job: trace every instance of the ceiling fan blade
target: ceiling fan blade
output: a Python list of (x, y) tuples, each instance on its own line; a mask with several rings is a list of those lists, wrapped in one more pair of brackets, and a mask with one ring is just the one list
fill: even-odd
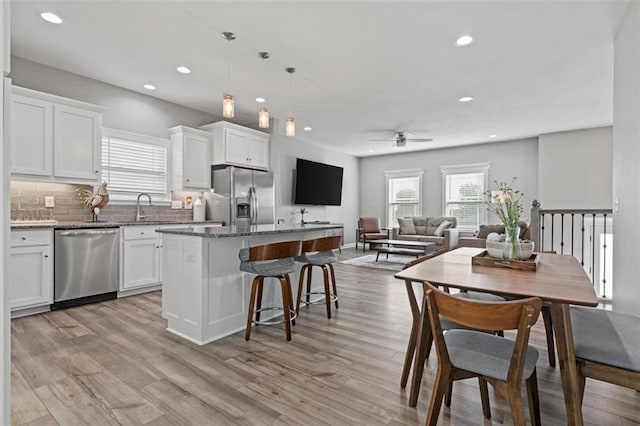
[(369, 141), (380, 142), (395, 142), (396, 140), (396, 138), (388, 138), (386, 139), (369, 139)]
[(430, 138), (429, 138), (408, 138), (407, 141), (410, 142), (430, 142), (434, 140)]

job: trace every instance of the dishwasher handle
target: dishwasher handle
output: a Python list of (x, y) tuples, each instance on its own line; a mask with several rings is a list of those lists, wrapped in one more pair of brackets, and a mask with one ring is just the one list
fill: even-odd
[(58, 235), (64, 237), (82, 236), (101, 235), (112, 235), (117, 234), (118, 230), (83, 230), (79, 231), (69, 231), (59, 232)]

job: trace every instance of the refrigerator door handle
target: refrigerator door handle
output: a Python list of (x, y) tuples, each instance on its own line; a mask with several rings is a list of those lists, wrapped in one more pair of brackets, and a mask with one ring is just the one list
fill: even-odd
[(257, 225), (258, 220), (259, 200), (255, 187), (252, 187), (253, 191), (254, 207), (254, 216), (253, 225)]
[(252, 185), (249, 189), (249, 196), (251, 213), (250, 218), (252, 226), (253, 225), (255, 225), (257, 221), (257, 209), (256, 194), (255, 189)]

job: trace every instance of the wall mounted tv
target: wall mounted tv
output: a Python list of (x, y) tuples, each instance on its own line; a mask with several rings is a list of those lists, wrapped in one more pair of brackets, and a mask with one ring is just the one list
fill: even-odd
[(296, 165), (294, 191), (294, 204), (305, 205), (333, 205), (337, 206), (341, 205), (342, 186), (343, 176), (343, 168), (326, 164), (311, 161), (298, 158)]

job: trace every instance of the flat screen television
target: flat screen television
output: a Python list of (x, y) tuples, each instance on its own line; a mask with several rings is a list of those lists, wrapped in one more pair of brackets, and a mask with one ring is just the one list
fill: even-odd
[(341, 205), (342, 186), (343, 176), (343, 168), (339, 167), (298, 158), (296, 165), (294, 189), (294, 204), (305, 205), (332, 205), (337, 206)]

